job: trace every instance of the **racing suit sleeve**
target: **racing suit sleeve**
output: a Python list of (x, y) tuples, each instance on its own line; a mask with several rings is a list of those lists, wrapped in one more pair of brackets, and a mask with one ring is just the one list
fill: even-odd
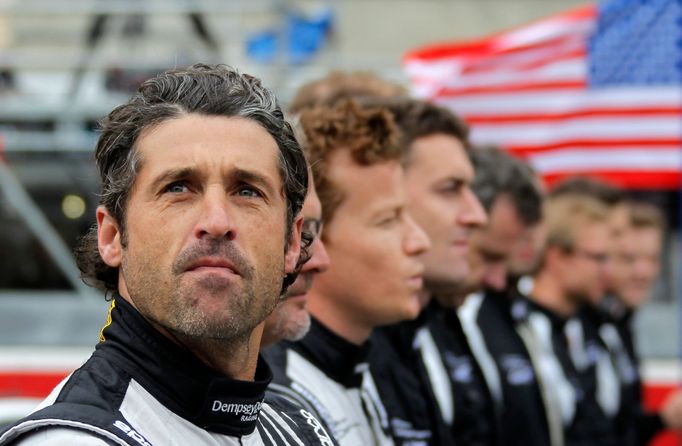
[(109, 444), (99, 438), (93, 436), (89, 433), (67, 428), (56, 427), (54, 428), (44, 429), (32, 434), (26, 435), (13, 444), (13, 446), (60, 446), (64, 445), (77, 446), (106, 446)]

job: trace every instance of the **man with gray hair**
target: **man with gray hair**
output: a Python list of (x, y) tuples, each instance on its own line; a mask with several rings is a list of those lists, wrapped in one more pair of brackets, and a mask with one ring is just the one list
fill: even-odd
[(472, 188), (488, 214), (488, 224), (475, 231), (472, 242), (475, 249), (470, 250), (469, 261), (470, 273), (463, 287), (464, 293), (477, 291), (483, 288), (501, 291), (506, 290), (509, 271), (509, 260), (518, 240), (523, 238), (539, 226), (542, 212), (542, 188), (540, 180), (530, 166), (522, 160), (518, 159), (499, 149), (491, 147), (473, 149), (471, 156), (475, 171), (475, 176)]
[(301, 213), (303, 217), (303, 231), (307, 232), (313, 238), (309, 250), (310, 258), (302, 266), (295, 282), (290, 286), (282, 300), (266, 320), (261, 341), (261, 348), (265, 348), (281, 340), (294, 341), (299, 341), (307, 334), (311, 325), (311, 318), (307, 308), (309, 293), (315, 277), (328, 269), (330, 260), (321, 237), (323, 223), (322, 218), (322, 205), (316, 191), (311, 171), (309, 173), (310, 177), (308, 193), (305, 199)]
[[(553, 445), (542, 395), (527, 348), (516, 330), (516, 322), (512, 314), (513, 293), (508, 282), (510, 259), (517, 243), (528, 236), (540, 224), (543, 198), (540, 181), (530, 166), (498, 149), (490, 147), (473, 150), (471, 158), (475, 168), (473, 190), (488, 213), (488, 224), (474, 232), (469, 255), (470, 274), (458, 300), (463, 299), (464, 303), (458, 310), (458, 316), (474, 357), (482, 371), (490, 394), (493, 400), (501, 437), (506, 445)], [(562, 436), (560, 429), (555, 435)]]
[(32, 414), (6, 430), (0, 437), (0, 444), (158, 445), (175, 444), (249, 445), (334, 444), (317, 420), (308, 413), (278, 400), (263, 401), (272, 372), (258, 354), (264, 322), (295, 277), (308, 241), (302, 240), (300, 210), (307, 191), (308, 173), (305, 158), (273, 95), (255, 78), (222, 66), (196, 65), (190, 68), (165, 72), (143, 83), (137, 93), (126, 103), (113, 110), (104, 121), (95, 155), (102, 182), (101, 203), (96, 212), (97, 225), (84, 239), (77, 260), (85, 281), (104, 290), (111, 299), (110, 311), (95, 352), (86, 363), (64, 380)]

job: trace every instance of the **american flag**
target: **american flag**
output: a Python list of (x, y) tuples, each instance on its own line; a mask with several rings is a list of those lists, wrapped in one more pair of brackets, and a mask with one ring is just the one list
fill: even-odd
[(679, 187), (682, 167), (682, 0), (616, 0), (579, 8), (514, 29), (476, 40), (433, 45), (412, 51), (405, 55), (404, 64), (415, 95), (451, 108), (470, 123), (473, 143), (499, 145), (530, 161), (549, 183), (570, 175), (592, 175), (625, 187), (659, 189)]

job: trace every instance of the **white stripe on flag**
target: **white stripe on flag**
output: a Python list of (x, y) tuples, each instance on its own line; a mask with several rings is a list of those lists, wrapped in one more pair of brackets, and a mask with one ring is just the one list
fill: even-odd
[(561, 18), (554, 20), (547, 20), (526, 26), (514, 31), (508, 32), (495, 40), (500, 49), (530, 45), (553, 40), (568, 35), (584, 35), (591, 31), (595, 26), (595, 21), (593, 16), (585, 19), (580, 20)]
[(596, 108), (610, 108), (618, 110), (625, 108), (666, 107), (680, 107), (682, 103), (682, 88), (660, 87), (653, 87), (641, 88), (627, 87), (629, 88), (613, 88), (588, 91), (564, 90), (537, 92), (493, 93), (480, 93), (468, 95), (463, 95), (453, 98), (435, 98), (438, 104), (451, 108), (464, 115), (477, 115), (486, 116), (509, 115), (528, 113), (539, 113), (566, 112)]
[(568, 150), (558, 149), (551, 152), (530, 156), (529, 160), (534, 167), (543, 173), (565, 173), (575, 171), (595, 171), (608, 170), (619, 171), (623, 170), (642, 171), (678, 171), (682, 165), (682, 155), (679, 149), (657, 150), (650, 149), (639, 151), (623, 150), (619, 151), (605, 150)]
[(446, 81), (441, 84), (446, 88), (452, 87), (459, 89), (474, 87), (487, 87), (510, 86), (520, 83), (526, 84), (532, 82), (563, 81), (585, 81), (587, 68), (584, 62), (584, 58), (573, 58), (549, 64), (541, 68), (527, 71), (509, 70), (501, 69), (485, 73), (465, 74), (458, 78), (451, 81)]
[(549, 124), (544, 122), (534, 123), (497, 124), (493, 125), (481, 124), (474, 127), (471, 133), (471, 139), (475, 144), (498, 143), (507, 146), (536, 146), (556, 144), (566, 140), (606, 140), (635, 138), (639, 139), (666, 140), (682, 137), (682, 119), (676, 116), (670, 117), (630, 117), (626, 116), (612, 118), (594, 117), (569, 119)]
[(454, 58), (447, 58), (430, 62), (426, 62), (418, 59), (408, 61), (405, 66), (405, 69), (409, 77), (414, 77), (416, 81), (418, 79), (428, 80), (426, 79), (441, 81), (457, 75), (461, 72), (462, 62), (459, 57)]

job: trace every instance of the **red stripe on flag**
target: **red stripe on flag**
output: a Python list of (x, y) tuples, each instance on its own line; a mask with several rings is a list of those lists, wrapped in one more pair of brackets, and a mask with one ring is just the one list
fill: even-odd
[(565, 140), (559, 143), (536, 146), (511, 146), (505, 147), (515, 154), (521, 156), (546, 152), (550, 152), (557, 149), (561, 149), (570, 148), (574, 149), (583, 148), (586, 150), (597, 149), (606, 149), (614, 147), (619, 147), (624, 149), (631, 148), (639, 148), (667, 146), (673, 148), (677, 148), (682, 147), (682, 139), (662, 139), (658, 140), (648, 139), (630, 139), (626, 140), (622, 139), (610, 139), (608, 140)]
[(667, 117), (671, 116), (675, 117), (682, 116), (682, 106), (678, 107), (651, 107), (638, 109), (632, 108), (603, 108), (605, 109), (594, 108), (583, 110), (557, 113), (553, 112), (528, 114), (486, 115), (465, 115), (464, 118), (469, 125), (484, 124), (489, 124), (514, 123), (525, 124), (531, 122), (545, 122), (560, 121), (569, 119), (591, 117), (630, 117), (658, 115), (663, 117)]
[(553, 42), (546, 42), (539, 45), (530, 45), (517, 47), (502, 51), (496, 51), (484, 55), (480, 54), (476, 57), (471, 56), (460, 59), (463, 64), (462, 74), (469, 75), (486, 73), (502, 68), (506, 70), (525, 71), (560, 61), (576, 59), (586, 54), (584, 41), (578, 41), (574, 37), (557, 39)]
[(457, 97), (470, 94), (518, 92), (527, 91), (525, 92), (555, 90), (583, 90), (586, 86), (585, 80), (577, 80), (575, 81), (535, 82), (531, 83), (507, 84), (491, 86), (479, 87), (460, 88), (446, 87), (438, 91), (436, 96), (440, 98), (447, 97)]
[(583, 60), (587, 52), (584, 48), (580, 48), (564, 53), (555, 54), (513, 67), (518, 71), (528, 71), (543, 67), (549, 64), (571, 60)]
[(554, 174), (543, 174), (542, 176), (545, 182), (550, 188), (559, 181), (573, 176), (580, 175), (588, 176), (599, 179), (620, 187), (631, 189), (649, 190), (672, 189), (679, 189), (681, 184), (680, 179), (681, 176), (679, 171), (672, 171), (664, 172), (660, 171), (654, 172), (626, 171), (600, 171), (600, 172), (586, 174), (582, 172), (573, 172)]

